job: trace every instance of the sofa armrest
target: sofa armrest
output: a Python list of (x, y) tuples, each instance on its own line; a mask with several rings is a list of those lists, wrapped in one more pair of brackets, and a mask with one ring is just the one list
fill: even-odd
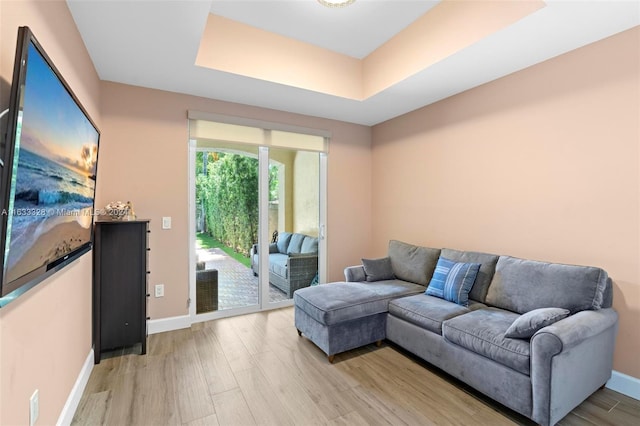
[(356, 266), (349, 266), (344, 269), (345, 280), (348, 282), (359, 282), (366, 281), (366, 277), (363, 265), (358, 265)]
[(532, 419), (543, 425), (554, 424), (568, 413), (601, 386), (605, 384), (611, 375), (613, 363), (613, 354), (618, 325), (618, 315), (614, 309), (608, 308), (595, 311), (582, 311), (538, 331), (531, 339), (530, 348), (532, 392), (533, 404)]
[(287, 263), (287, 272), (291, 295), (296, 290), (300, 288), (308, 287), (318, 271), (318, 254), (297, 254), (294, 256), (289, 256)]
[(579, 312), (540, 330), (534, 336), (545, 333), (555, 336), (560, 342), (562, 350), (570, 348), (588, 339), (601, 333), (607, 329), (617, 324), (618, 320), (618, 315), (614, 309), (608, 308), (595, 311), (590, 310)]
[[(276, 253), (278, 253), (277, 244), (275, 243), (270, 243), (269, 248), (269, 254)], [(250, 250), (250, 256), (254, 256), (253, 255), (258, 253), (258, 244), (253, 244)]]

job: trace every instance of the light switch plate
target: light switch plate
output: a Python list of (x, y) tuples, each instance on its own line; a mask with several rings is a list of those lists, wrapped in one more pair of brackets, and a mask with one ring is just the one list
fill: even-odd
[(171, 229), (171, 217), (162, 217), (162, 229)]

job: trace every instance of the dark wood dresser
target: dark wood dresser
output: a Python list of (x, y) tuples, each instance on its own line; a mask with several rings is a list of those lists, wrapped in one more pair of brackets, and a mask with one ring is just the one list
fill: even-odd
[(147, 330), (148, 266), (148, 249), (149, 220), (115, 221), (96, 221), (94, 230), (93, 263), (93, 337), (95, 364), (100, 362), (102, 352), (141, 344), (141, 355), (146, 353)]

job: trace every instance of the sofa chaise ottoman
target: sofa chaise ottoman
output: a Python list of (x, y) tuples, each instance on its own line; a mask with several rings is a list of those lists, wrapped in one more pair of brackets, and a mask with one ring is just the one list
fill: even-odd
[(398, 280), (389, 280), (372, 283), (352, 283), (340, 282), (299, 289), (294, 294), (294, 306), (295, 324), (299, 335), (303, 334), (327, 354), (329, 362), (333, 362), (335, 354), (343, 352), (375, 342), (379, 345), (385, 337), (386, 321), (389, 301), (397, 297), (424, 292), (424, 286)]

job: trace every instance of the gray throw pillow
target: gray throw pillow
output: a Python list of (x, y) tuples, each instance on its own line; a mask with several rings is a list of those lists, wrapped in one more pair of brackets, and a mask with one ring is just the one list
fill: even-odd
[(392, 268), (391, 261), (389, 257), (374, 259), (362, 259), (362, 261), (365, 273), (366, 281), (370, 282), (377, 281), (395, 279), (395, 276)]
[(539, 330), (560, 320), (565, 318), (570, 314), (569, 310), (561, 308), (540, 308), (528, 312), (522, 315), (512, 323), (505, 333), (505, 337), (510, 338), (519, 338), (526, 339), (531, 337)]

